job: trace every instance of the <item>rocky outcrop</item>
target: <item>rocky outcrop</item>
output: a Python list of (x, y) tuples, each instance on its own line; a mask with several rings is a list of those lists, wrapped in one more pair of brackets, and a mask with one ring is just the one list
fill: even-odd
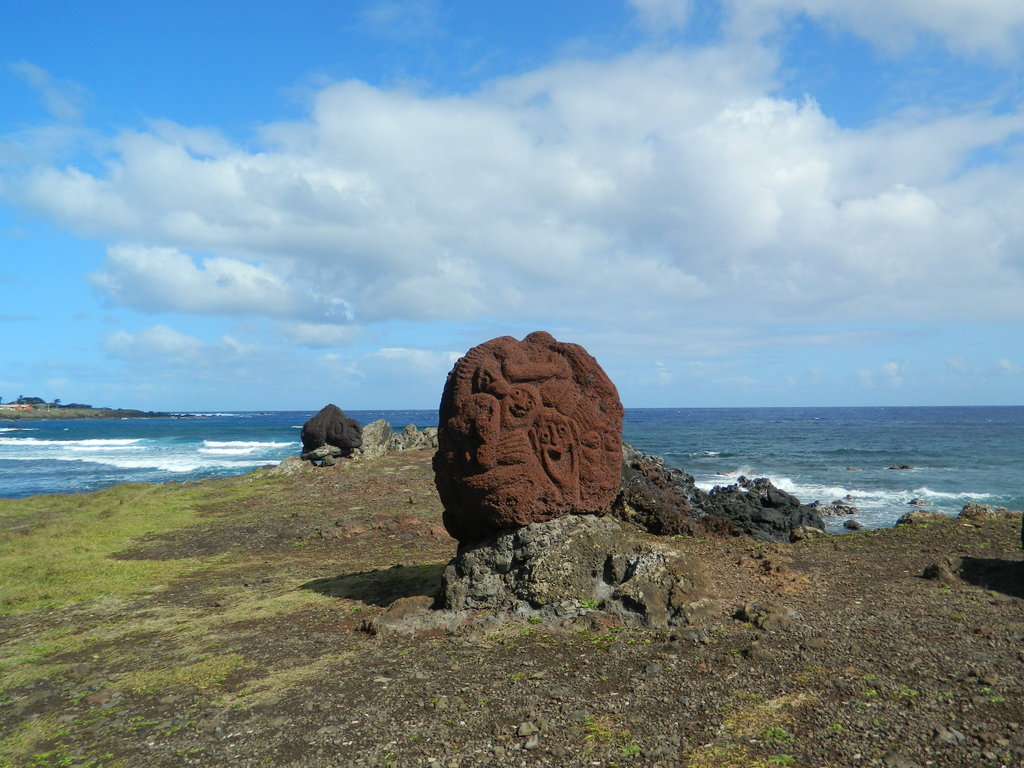
[(356, 454), (369, 459), (376, 458), (388, 453), (412, 450), (437, 449), (437, 428), (427, 427), (421, 431), (411, 424), (407, 425), (400, 433), (395, 433), (388, 421), (380, 419), (365, 426), (362, 432), (362, 445)]
[(651, 627), (677, 626), (694, 622), (717, 611), (717, 605), (710, 599), (708, 582), (698, 563), (680, 554), (668, 545), (625, 529), (621, 523), (608, 517), (570, 515), (494, 534), (483, 541), (462, 544), (443, 574), (440, 607), (456, 610), (492, 610), (522, 615), (558, 617), (577, 615), (595, 609), (617, 616), (622, 622)]
[(732, 525), (727, 519), (708, 513), (707, 494), (695, 486), (694, 478), (681, 470), (668, 467), (662, 458), (638, 452), (627, 442), (622, 443), (623, 454), (620, 489), (612, 508), (614, 515), (638, 525), (655, 535), (721, 536), (731, 533)]
[(976, 503), (969, 503), (963, 506), (957, 518), (975, 521), (997, 520), (1000, 519), (1021, 519), (1024, 515), (1019, 511), (1014, 511), (1001, 507), (992, 507), (988, 505)]
[(855, 500), (852, 496), (848, 495), (842, 499), (838, 499), (826, 504), (819, 501), (813, 502), (810, 506), (816, 513), (822, 517), (829, 517), (850, 516), (859, 514), (860, 510), (851, 503)]
[(914, 509), (904, 514), (896, 521), (895, 525), (922, 524), (937, 521), (949, 521), (949, 516), (942, 513), (923, 509)]
[(804, 529), (824, 530), (822, 517), (813, 507), (803, 504), (795, 497), (777, 488), (766, 478), (751, 480), (741, 476), (737, 484), (715, 488), (709, 493), (696, 487), (693, 477), (680, 470), (667, 467), (662, 459), (639, 452), (624, 442), (620, 492), (613, 506), (615, 515), (640, 525), (650, 532), (659, 535), (743, 535), (765, 541), (788, 542), (794, 539), (794, 532)]
[(622, 407), (616, 389), (593, 357), (578, 345), (558, 342), (547, 333), (538, 331), (519, 341), (509, 337), (493, 339), (470, 350), (450, 371), (442, 396), (439, 416), (438, 449), (434, 459), (435, 481), (444, 509), (443, 523), (451, 535), (461, 541), (474, 541), (502, 529), (519, 527), (569, 514), (606, 514), (620, 485)]
[(315, 463), (320, 462), (325, 465), (332, 465), (338, 458), (350, 456), (355, 449), (360, 447), (362, 440), (362, 428), (358, 421), (349, 417), (336, 405), (330, 403), (304, 424), (301, 433), (303, 448), (300, 458)]
[[(737, 483), (724, 487), (715, 487), (708, 495), (710, 504), (717, 514), (729, 519), (733, 525), (733, 532), (767, 541), (790, 541), (795, 533), (804, 529), (823, 531), (824, 524), (819, 514), (790, 494), (777, 488), (766, 478), (748, 479), (740, 476)], [(799, 538), (807, 538), (807, 530), (803, 530)]]

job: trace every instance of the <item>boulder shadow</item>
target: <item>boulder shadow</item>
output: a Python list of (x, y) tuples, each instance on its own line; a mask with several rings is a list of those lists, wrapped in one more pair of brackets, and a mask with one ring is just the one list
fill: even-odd
[(397, 565), (387, 568), (315, 579), (301, 585), (300, 589), (308, 589), (327, 596), (357, 600), (371, 605), (386, 607), (401, 598), (420, 596), (436, 597), (440, 594), (442, 574), (448, 562), (423, 565)]
[(1024, 561), (985, 558), (963, 557), (958, 570), (959, 577), (966, 582), (993, 591), (999, 592), (1013, 597), (1024, 598)]

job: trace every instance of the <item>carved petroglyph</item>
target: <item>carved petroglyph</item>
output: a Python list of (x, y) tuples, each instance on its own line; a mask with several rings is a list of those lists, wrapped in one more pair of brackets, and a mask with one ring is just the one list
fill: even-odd
[(569, 513), (605, 513), (615, 494), (621, 457), (621, 409), (616, 390), (593, 358), (577, 345), (558, 343), (547, 333), (535, 332), (520, 342), (505, 336), (475, 347), (459, 360), (449, 377), (442, 399), (439, 429), (439, 449), (435, 459), (436, 482), (445, 508), (445, 523), (452, 535), (461, 540), (501, 528), (523, 525)]

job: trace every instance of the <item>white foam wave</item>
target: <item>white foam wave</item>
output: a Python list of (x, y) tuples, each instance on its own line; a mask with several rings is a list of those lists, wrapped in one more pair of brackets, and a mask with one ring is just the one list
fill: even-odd
[(204, 440), (203, 445), (207, 448), (250, 448), (254, 449), (265, 448), (284, 448), (293, 446), (295, 443), (285, 442), (236, 441), (220, 441)]
[(0, 437), (0, 445), (4, 445), (20, 447), (45, 447), (76, 448), (80, 447), (91, 448), (122, 448), (135, 445), (141, 442), (141, 439), (97, 439), (75, 440), (52, 440), (32, 438), (16, 438)]
[(205, 461), (180, 455), (176, 456), (151, 457), (134, 459), (119, 457), (106, 459), (102, 458), (94, 458), (95, 461), (122, 469), (151, 469), (177, 473), (183, 473), (220, 468), (242, 468), (259, 466), (266, 462), (260, 461), (241, 461), (235, 460)]
[(203, 470), (236, 468), (243, 469), (262, 466), (268, 462), (262, 459), (248, 460), (233, 460), (205, 461), (180, 455), (156, 456), (134, 459), (98, 455), (72, 457), (64, 455), (32, 456), (19, 455), (2, 457), (8, 461), (36, 461), (41, 460), (103, 465), (120, 469), (153, 470), (175, 473), (185, 473)]
[(922, 487), (911, 491), (915, 496), (923, 498), (946, 499), (950, 499), (954, 500), (965, 499), (977, 500), (989, 498), (989, 494), (969, 492), (950, 492), (934, 491), (926, 487)]

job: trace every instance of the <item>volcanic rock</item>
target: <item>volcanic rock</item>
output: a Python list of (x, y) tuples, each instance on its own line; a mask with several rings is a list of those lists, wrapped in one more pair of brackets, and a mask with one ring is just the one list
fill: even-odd
[(400, 433), (395, 433), (388, 421), (380, 419), (365, 426), (362, 432), (362, 445), (357, 453), (365, 458), (376, 458), (387, 453), (402, 451), (437, 448), (437, 429), (433, 427), (426, 427), (421, 431), (412, 424), (407, 425)]
[(810, 506), (822, 517), (847, 516), (859, 514), (860, 510), (851, 504), (853, 497), (848, 495), (842, 499), (839, 499), (827, 504), (817, 501), (813, 502)]
[(896, 521), (895, 525), (919, 524), (937, 521), (944, 521), (950, 518), (943, 513), (921, 509), (915, 509), (904, 514)]
[(825, 526), (820, 516), (812, 507), (802, 504), (799, 499), (776, 487), (766, 478), (748, 479), (740, 476), (737, 483), (724, 487), (715, 486), (709, 494), (709, 501), (716, 513), (730, 519), (737, 533), (768, 541), (789, 541), (796, 530), (803, 528), (823, 530)]
[(457, 556), (448, 564), (442, 579), (440, 606), (455, 610), (495, 610), (523, 615), (574, 616), (596, 608), (629, 623), (653, 627), (685, 625), (717, 611), (717, 606), (709, 597), (709, 584), (699, 564), (662, 543), (626, 530), (621, 523), (607, 517), (571, 515), (496, 533), (484, 540), (460, 544)]
[(747, 536), (764, 541), (791, 542), (794, 532), (802, 528), (822, 530), (825, 526), (816, 508), (803, 504), (795, 497), (777, 488), (766, 478), (751, 480), (741, 477), (736, 485), (715, 488), (709, 493), (696, 487), (693, 477), (680, 470), (667, 467), (662, 459), (639, 452), (624, 442), (620, 492), (612, 508), (616, 516), (643, 526), (648, 532), (660, 535), (690, 535), (697, 536), (720, 535)]
[(549, 334), (538, 330), (520, 341), (508, 336), (494, 339), (471, 349), (449, 372), (439, 411), (438, 449), (434, 458), (435, 483), (444, 508), (443, 523), (451, 535), (462, 542), (483, 538), (495, 531), (545, 521), (567, 514), (607, 514), (620, 483), (622, 408), (616, 389), (593, 357), (578, 345), (558, 342)]
[(988, 505), (973, 502), (965, 504), (958, 515), (958, 518), (977, 521), (981, 521), (999, 519), (1021, 519), (1022, 513), (1018, 511), (1012, 511), (1002, 507), (998, 507), (994, 508)]
[(362, 440), (362, 428), (358, 421), (349, 417), (336, 405), (328, 404), (302, 426), (301, 437), (303, 445), (302, 459), (312, 461), (322, 460), (328, 457), (350, 456), (353, 450), (361, 446)]
[(620, 489), (612, 508), (616, 516), (639, 525), (654, 535), (687, 535), (692, 536), (725, 535), (731, 531), (732, 525), (727, 519), (707, 512), (708, 501), (706, 493), (696, 487), (693, 477), (679, 469), (668, 467), (662, 458), (640, 452), (624, 441), (622, 445), (623, 454)]

